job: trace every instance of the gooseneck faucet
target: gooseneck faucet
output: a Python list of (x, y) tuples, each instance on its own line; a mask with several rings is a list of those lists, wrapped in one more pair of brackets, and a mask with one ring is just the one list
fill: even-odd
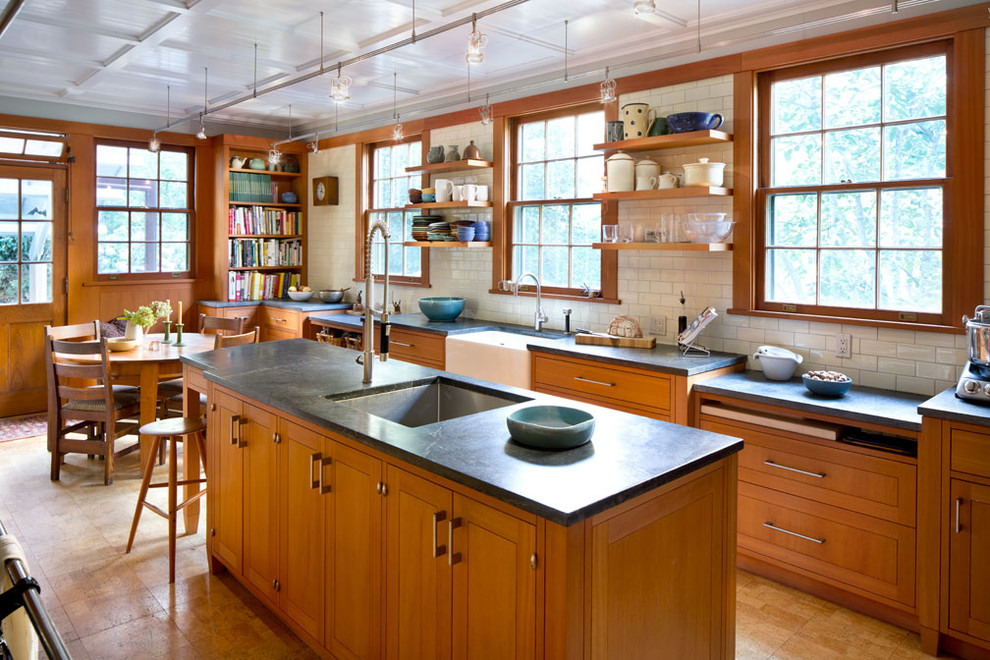
[(379, 218), (371, 223), (366, 236), (364, 249), (365, 257), (365, 275), (366, 281), (364, 299), (365, 310), (363, 339), (364, 347), (363, 355), (358, 357), (357, 361), (363, 364), (364, 370), (362, 383), (367, 384), (372, 382), (374, 351), (374, 318), (373, 291), (374, 279), (371, 266), (372, 254), (371, 250), (374, 233), (379, 230), (384, 241), (384, 275), (383, 298), (380, 327), (380, 339), (379, 352), (381, 361), (387, 361), (389, 349), (389, 336), (390, 332), (389, 313), (387, 308), (389, 279), (389, 244), (390, 234), (387, 224), (383, 219)]
[(534, 316), (534, 330), (541, 331), (543, 323), (547, 322), (548, 318), (543, 309), (541, 299), (541, 284), (537, 276), (530, 272), (519, 275), (513, 285), (514, 295), (518, 296), (519, 286), (523, 279), (529, 277), (535, 282), (536, 287), (537, 305), (537, 309)]

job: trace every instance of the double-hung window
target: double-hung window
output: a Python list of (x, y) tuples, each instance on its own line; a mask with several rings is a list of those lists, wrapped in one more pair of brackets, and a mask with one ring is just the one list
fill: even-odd
[[(418, 247), (403, 247), (403, 241), (412, 241), (412, 218), (420, 212), (407, 211), (404, 207), (409, 202), (409, 188), (421, 188), (421, 174), (407, 174), (404, 168), (419, 166), (421, 162), (422, 142), (418, 139), (409, 142), (376, 144), (372, 146), (369, 153), (369, 198), (370, 202), (365, 230), (377, 219), (385, 219), (389, 228), (389, 276), (398, 282), (423, 283), (422, 249)], [(384, 242), (380, 233), (375, 234), (372, 245), (372, 272), (377, 276), (384, 275)], [(359, 277), (365, 277), (361, 267)]]
[(602, 204), (592, 199), (593, 193), (601, 191), (604, 168), (603, 155), (592, 148), (604, 133), (604, 113), (599, 109), (583, 111), (557, 112), (519, 118), (512, 124), (512, 174), (511, 197), (508, 205), (511, 241), (510, 255), (512, 279), (528, 272), (537, 275), (547, 293), (579, 294), (583, 287), (602, 289), (602, 259), (600, 253), (592, 248), (592, 243), (600, 241)]
[(97, 271), (99, 275), (118, 276), (125, 274), (140, 274), (144, 277), (162, 273), (185, 274), (191, 270), (191, 247), (193, 196), (192, 149), (162, 146), (158, 153), (150, 152), (145, 146), (116, 143), (97, 144), (96, 152)]
[(758, 305), (765, 310), (882, 320), (940, 322), (946, 283), (942, 270), (946, 259), (944, 235), (949, 212), (951, 164), (947, 162), (950, 104), (947, 46), (942, 42), (763, 73), (759, 80), (760, 162), (756, 225), (761, 257), (757, 280)]

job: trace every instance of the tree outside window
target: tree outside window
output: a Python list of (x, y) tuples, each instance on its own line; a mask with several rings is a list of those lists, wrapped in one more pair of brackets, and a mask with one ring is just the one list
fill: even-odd
[[(368, 225), (380, 218), (387, 222), (391, 237), (389, 243), (389, 277), (399, 277), (414, 281), (422, 277), (422, 248), (402, 246), (404, 241), (412, 241), (412, 218), (419, 212), (406, 211), (404, 207), (408, 202), (408, 189), (421, 187), (421, 174), (406, 174), (405, 168), (420, 166), (422, 145), (420, 140), (403, 143), (375, 145), (370, 151), (370, 192), (371, 206), (368, 210)], [(380, 235), (376, 233), (372, 246), (372, 272), (376, 275), (384, 275), (384, 244)]]
[(52, 303), (53, 246), (52, 242), (53, 230), (53, 185), (51, 180), (41, 180), (10, 178), (0, 178), (0, 305), (18, 304)]

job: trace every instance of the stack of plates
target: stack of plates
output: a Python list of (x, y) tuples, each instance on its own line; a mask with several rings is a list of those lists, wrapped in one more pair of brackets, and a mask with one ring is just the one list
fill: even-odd
[(429, 215), (418, 215), (412, 217), (412, 238), (416, 241), (424, 241), (428, 240), (428, 231), (431, 224), (441, 220), (441, 216)]
[(456, 240), (456, 236), (453, 235), (449, 221), (438, 221), (428, 225), (427, 240), (434, 241), (451, 241)]

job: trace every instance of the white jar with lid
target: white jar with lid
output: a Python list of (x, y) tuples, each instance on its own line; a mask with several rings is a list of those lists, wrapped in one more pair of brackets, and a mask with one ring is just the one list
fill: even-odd
[(620, 151), (608, 158), (606, 163), (607, 185), (607, 192), (618, 192), (633, 191), (635, 175), (634, 159), (627, 154)]
[(698, 163), (684, 164), (684, 179), (683, 183), (684, 187), (693, 186), (718, 187), (723, 185), (725, 163), (709, 162), (709, 158), (700, 158)]

